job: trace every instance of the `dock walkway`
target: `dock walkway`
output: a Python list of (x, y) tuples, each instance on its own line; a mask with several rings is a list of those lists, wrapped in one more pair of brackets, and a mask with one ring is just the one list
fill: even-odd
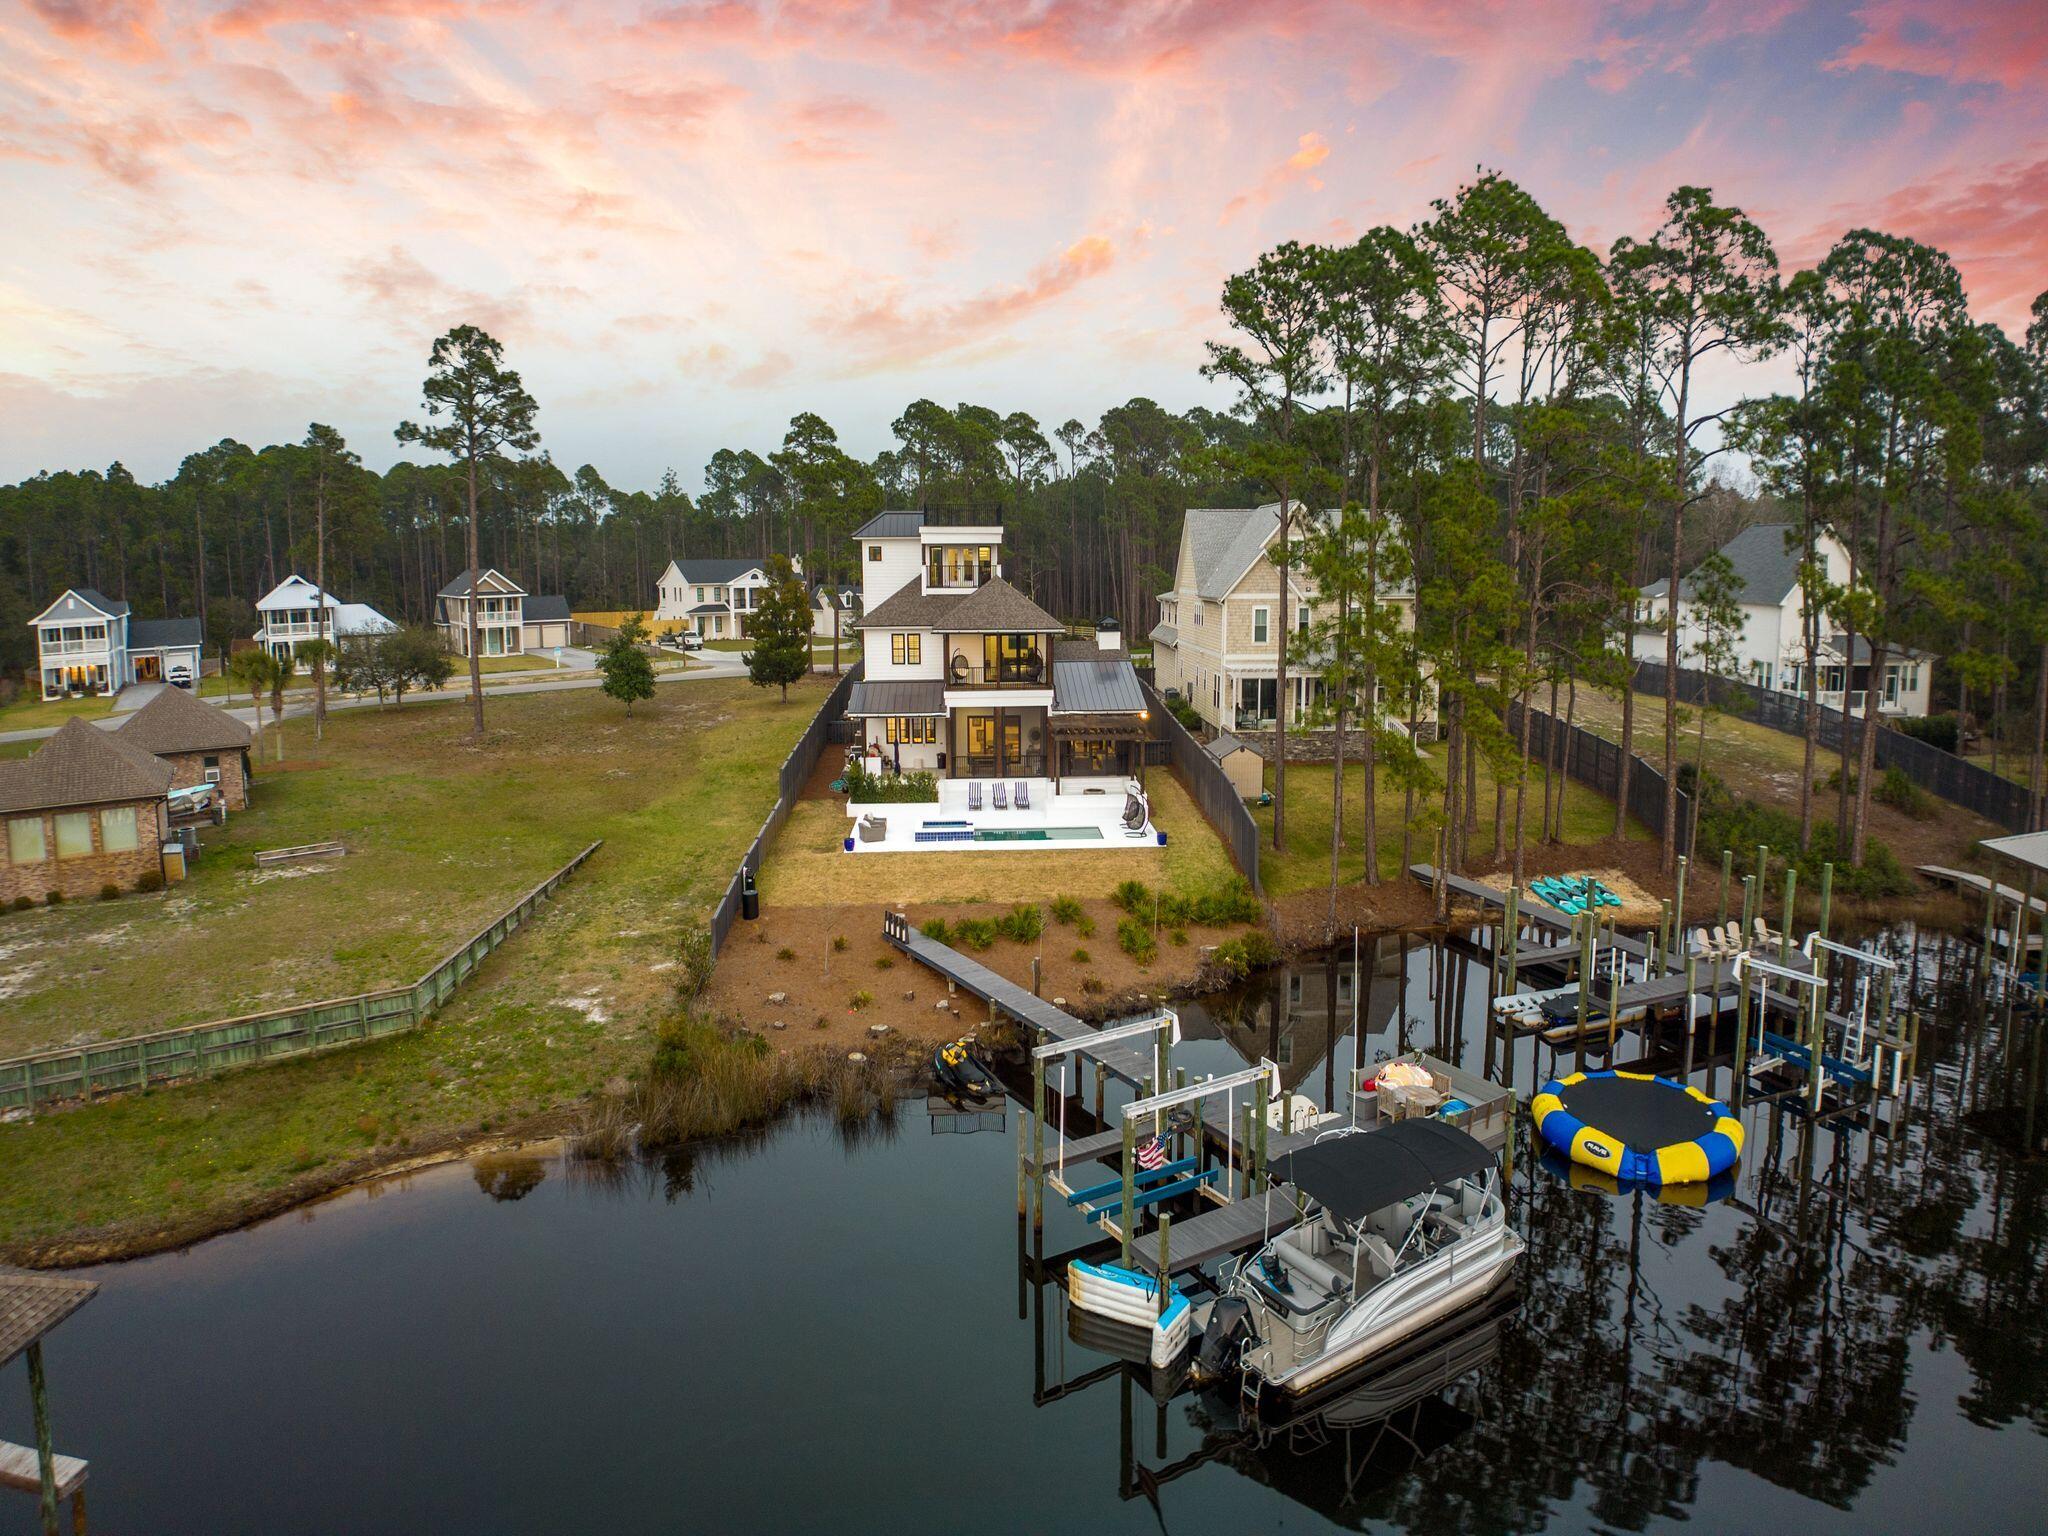
[[(1298, 1223), (1302, 1197), (1292, 1184), (1273, 1184), (1269, 1200), (1264, 1193), (1244, 1197), (1174, 1221), (1168, 1233), (1168, 1271), (1174, 1274), (1183, 1273), (1213, 1259), (1261, 1246), (1269, 1238), (1288, 1231)], [(1157, 1240), (1140, 1238), (1132, 1244), (1132, 1260), (1155, 1274), (1160, 1269)]]
[(1078, 1042), (1083, 1053), (1135, 1088), (1148, 1082), (1155, 1068), (1152, 1051), (1128, 1040), (1089, 1045), (1088, 1038), (1096, 1033), (1095, 1027), (1077, 1018), (953, 948), (929, 938), (911, 927), (905, 914), (891, 913), (884, 918), (884, 937), (893, 947), (1051, 1040)]

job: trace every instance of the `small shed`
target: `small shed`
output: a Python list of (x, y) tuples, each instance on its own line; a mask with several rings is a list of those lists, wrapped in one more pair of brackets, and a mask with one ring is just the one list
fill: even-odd
[(1222, 769), (1241, 797), (1248, 800), (1256, 799), (1263, 791), (1265, 760), (1257, 750), (1228, 732), (1220, 732), (1215, 738), (1205, 743), (1203, 749)]

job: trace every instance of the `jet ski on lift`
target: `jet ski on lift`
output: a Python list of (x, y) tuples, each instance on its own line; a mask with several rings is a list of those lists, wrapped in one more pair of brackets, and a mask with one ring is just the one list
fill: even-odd
[(963, 1038), (937, 1047), (933, 1054), (932, 1070), (939, 1084), (950, 1093), (966, 1099), (985, 1100), (1001, 1092), (993, 1071), (973, 1054), (969, 1040)]

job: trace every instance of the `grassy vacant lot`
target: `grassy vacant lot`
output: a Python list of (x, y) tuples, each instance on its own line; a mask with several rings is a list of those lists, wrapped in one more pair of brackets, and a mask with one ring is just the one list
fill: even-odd
[(1019, 851), (846, 854), (841, 846), (851, 827), (838, 798), (801, 800), (780, 833), (759, 880), (764, 905), (829, 906), (883, 903), (1011, 902), (1045, 900), (1063, 894), (1082, 899), (1105, 895), (1125, 878), (1180, 891), (1197, 892), (1219, 885), (1236, 872), (1216, 836), (1178, 781), (1162, 769), (1147, 774), (1154, 823), (1169, 834), (1168, 848), (1119, 846), (1084, 851)]
[[(1328, 885), (1333, 772), (1330, 764), (1289, 764), (1284, 852), (1271, 851), (1272, 807), (1253, 810), (1262, 833), (1261, 876), (1270, 898)], [(1564, 826), (1566, 843), (1592, 843), (1613, 836), (1614, 803), (1581, 784), (1566, 784)], [(1403, 823), (1403, 795), (1381, 774), (1378, 785), (1377, 826), (1383, 879), (1399, 874)], [(1358, 765), (1346, 763), (1345, 846), (1338, 865), (1344, 882), (1362, 879), (1364, 868), (1361, 828), (1364, 772)], [(1492, 847), (1494, 781), (1482, 763), (1479, 775), (1478, 826), (1469, 843), (1480, 852)], [(1539, 768), (1532, 770), (1525, 813), (1531, 836), (1541, 808), (1541, 780)], [(1421, 861), (1432, 857), (1434, 831), (1417, 830), (1413, 857)], [(1417, 819), (1440, 802), (1440, 793), (1417, 797)], [(1445, 748), (1438, 743), (1427, 750), (1440, 776), (1445, 758)], [(1508, 811), (1512, 831), (1514, 785), (1510, 781)], [(1629, 836), (1647, 835), (1631, 822)], [(1269, 764), (1265, 780), (1270, 791), (1273, 774)]]
[[(1708, 719), (1705, 764), (1738, 795), (1796, 814), (1804, 765), (1804, 740), (1736, 715), (1716, 714)], [(1914, 818), (1874, 800), (1870, 806), (1870, 829), (1909, 865), (1921, 862), (1955, 863), (1965, 858), (1973, 843), (1998, 831), (1991, 824), (1948, 802), (1930, 798), (1925, 816)], [(1661, 697), (1636, 694), (1633, 723), (1636, 753), (1655, 765), (1662, 763), (1664, 707)], [(1577, 721), (1608, 740), (1619, 740), (1622, 705), (1619, 697), (1580, 689)], [(1698, 714), (1681, 705), (1679, 753), (1682, 766), (1696, 761)], [(1834, 820), (1837, 791), (1816, 785), (1816, 819)], [(1839, 757), (1823, 747), (1816, 757), (1816, 781), (1825, 781), (1837, 769)]]
[(60, 726), (72, 717), (95, 718), (111, 714), (114, 701), (109, 695), (44, 701), (29, 691), (13, 702), (0, 706), (0, 731), (15, 731)]
[[(565, 889), (547, 915), (500, 950), (429, 1027), (398, 1038), (0, 1127), (0, 1251), (26, 1256), (56, 1237), (192, 1233), (230, 1210), (306, 1188), (363, 1157), (389, 1158), (563, 1107), (644, 1060), (653, 1025), (669, 1003), (679, 932), (702, 917), (775, 795), (775, 770), (823, 697), (822, 682), (793, 687), (788, 705), (743, 683), (718, 680), (661, 690), (630, 717), (593, 689), (493, 702), (486, 742), (470, 745), (459, 705), (337, 716), (328, 741), (350, 766), (309, 772), (291, 795), (317, 796), (323, 779), (369, 841), (363, 864), (382, 857), (405, 874), (396, 910), (422, 914), (493, 870), (487, 908), (509, 900), (530, 878), (597, 837), (607, 846)], [(271, 950), (240, 942), (239, 924), (223, 924), (210, 951), (167, 931), (152, 960), (159, 990), (168, 998), (195, 972), (273, 965)], [(327, 965), (329, 951), (398, 940), (366, 933), (363, 921), (345, 907), (307, 930), (306, 962)], [(356, 801), (346, 781), (374, 773), (382, 792)], [(250, 894), (312, 886), (332, 876), (306, 875)], [(259, 782), (259, 796), (278, 789), (277, 777)]]

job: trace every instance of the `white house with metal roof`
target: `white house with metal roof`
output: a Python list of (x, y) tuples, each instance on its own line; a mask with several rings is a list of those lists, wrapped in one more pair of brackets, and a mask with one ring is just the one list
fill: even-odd
[[(1720, 551), (1734, 569), (1744, 627), (1735, 642), (1740, 676), (1761, 687), (1798, 695), (1804, 693), (1806, 653), (1804, 594), (1799, 581), (1801, 546), (1796, 524), (1757, 524), (1736, 535)], [(1853, 648), (1831, 619), (1824, 619), (1817, 655), (1820, 704), (1861, 716), (1873, 652), (1866, 637), (1857, 636)], [(1907, 717), (1928, 714), (1934, 656), (1914, 648), (1889, 648), (1877, 702), (1880, 714)], [(1633, 648), (1636, 659), (1661, 664), (1665, 659), (1668, 578), (1651, 583), (1641, 594)], [(1816, 540), (1815, 552), (1830, 585), (1846, 587), (1850, 576), (1849, 553), (1835, 536), (1822, 531)], [(1691, 656), (1702, 638), (1691, 604), (1691, 578), (1680, 582), (1679, 637), (1681, 667), (1696, 666)]]
[[(704, 639), (741, 638), (747, 634), (747, 619), (760, 604), (762, 592), (772, 585), (768, 558), (680, 558), (671, 561), (658, 579), (655, 624), (668, 628), (683, 623)], [(801, 557), (790, 557), (794, 574), (803, 575)], [(831, 634), (828, 611), (825, 634)]]
[(199, 675), (202, 634), (197, 618), (135, 619), (126, 600), (111, 599), (91, 588), (70, 588), (29, 623), (37, 635), (37, 679), (42, 699), (114, 693), (133, 682), (168, 682), (191, 688)]
[(1102, 779), (1119, 787), (1140, 774), (1151, 728), (1148, 708), (1121, 634), (1112, 628), (1086, 640), (1065, 640), (1065, 626), (1002, 576), (1000, 524), (947, 522), (921, 512), (885, 511), (859, 528), (864, 679), (853, 688), (847, 713), (861, 722), (861, 743), (873, 766), (903, 772), (928, 769), (945, 778), (1004, 782)]
[[(1185, 514), (1172, 588), (1159, 595), (1161, 618), (1152, 631), (1156, 683), (1162, 690), (1174, 689), (1217, 731), (1264, 731), (1275, 726), (1279, 710), (1278, 677), (1280, 571), (1269, 555), (1279, 536), (1279, 503), (1253, 508), (1189, 508)], [(1315, 664), (1303, 654), (1303, 635), (1322, 614), (1313, 581), (1299, 568), (1289, 576), (1287, 619), (1296, 636), (1289, 648), (1289, 727), (1295, 729), (1322, 698), (1324, 686)], [(1403, 628), (1413, 627), (1414, 597), (1411, 587), (1389, 588), (1380, 600), (1399, 609)], [(1294, 519), (1294, 538), (1316, 513), (1302, 507)], [(1426, 690), (1421, 720), (1435, 719), (1431, 691)], [(1398, 711), (1400, 701), (1382, 699), (1382, 707)]]
[(313, 582), (295, 573), (287, 577), (256, 603), (260, 626), (252, 639), (278, 657), (293, 655), (298, 645), (317, 638), (337, 643), (354, 635), (388, 633), (398, 626), (368, 604), (341, 602), (331, 590), (322, 594)]

